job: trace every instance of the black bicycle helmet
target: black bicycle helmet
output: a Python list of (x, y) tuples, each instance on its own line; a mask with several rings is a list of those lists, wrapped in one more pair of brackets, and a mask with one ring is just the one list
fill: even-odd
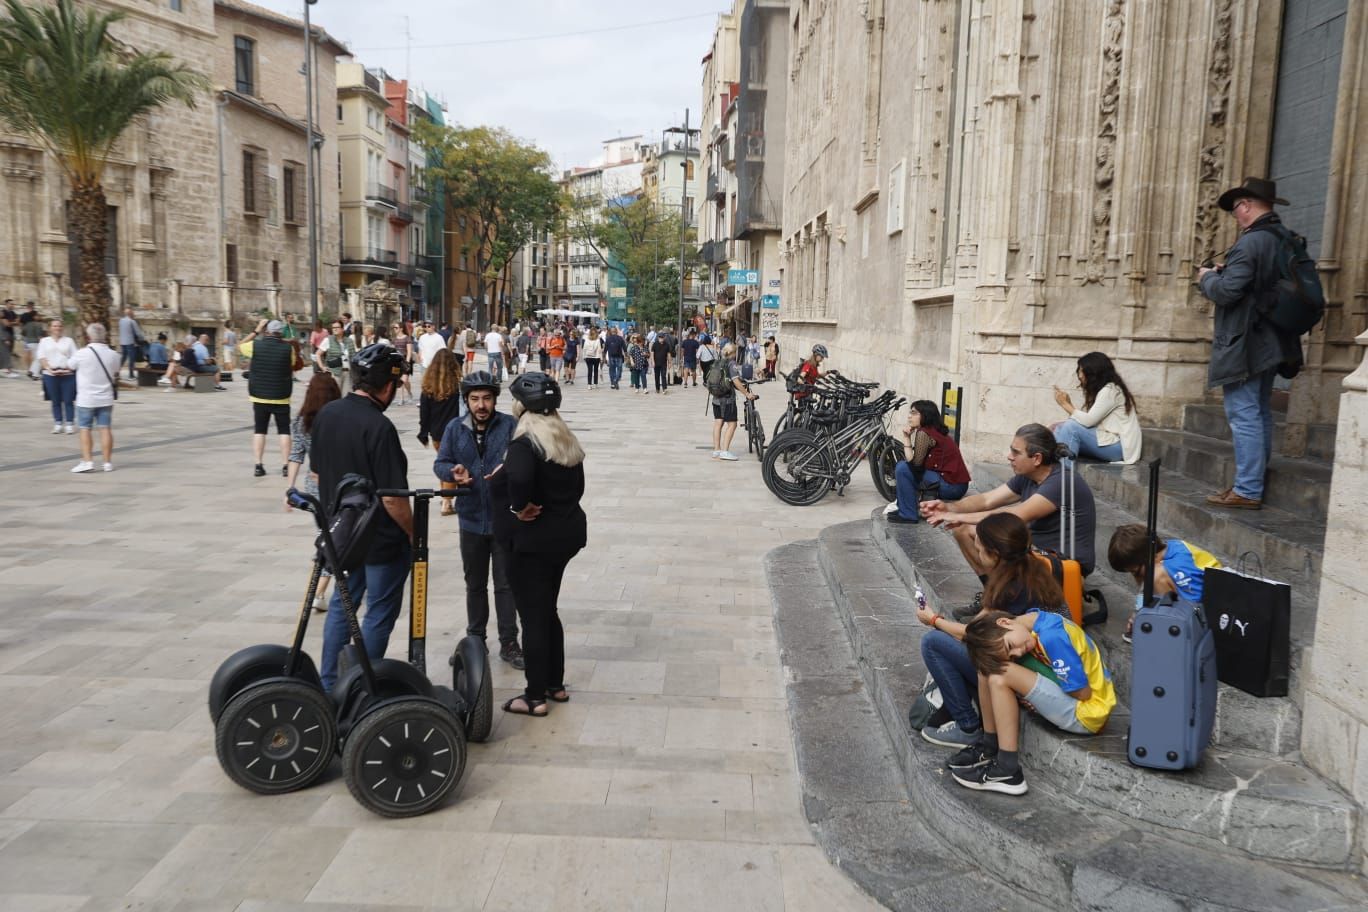
[(497, 397), (501, 391), (501, 386), (487, 371), (477, 370), (466, 374), (462, 380), (460, 389), (462, 397), (466, 398), (472, 392), (478, 390), (490, 390)]
[(375, 343), (364, 347), (355, 353), (351, 361), (352, 374), (355, 381), (371, 389), (381, 389), (389, 383), (398, 381), (402, 377), (405, 363), (404, 357), (389, 343)]
[(560, 407), (562, 400), (561, 388), (558, 383), (547, 374), (540, 372), (527, 372), (519, 375), (509, 386), (510, 393), (526, 410), (537, 413), (547, 414)]
[(814, 345), (812, 349), (812, 354), (824, 358), (830, 357), (827, 349), (824, 345), (819, 343)]

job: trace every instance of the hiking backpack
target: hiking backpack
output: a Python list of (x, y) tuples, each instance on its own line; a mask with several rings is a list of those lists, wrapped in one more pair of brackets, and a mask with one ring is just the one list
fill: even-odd
[(1278, 280), (1273, 287), (1260, 293), (1257, 305), (1258, 312), (1279, 330), (1298, 336), (1307, 333), (1323, 319), (1326, 302), (1315, 260), (1308, 256), (1305, 238), (1278, 224), (1272, 224), (1255, 229), (1271, 231), (1278, 237)]
[(733, 385), (728, 375), (724, 361), (718, 357), (709, 363), (705, 373), (705, 385), (711, 395), (717, 398), (725, 398), (733, 389)]

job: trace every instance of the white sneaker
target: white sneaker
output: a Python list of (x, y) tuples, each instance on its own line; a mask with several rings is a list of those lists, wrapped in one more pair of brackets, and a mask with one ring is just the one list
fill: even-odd
[(163, 377), (157, 381), (157, 385), (170, 386), (172, 382), (170, 379)]
[(722, 451), (718, 450), (713, 450), (711, 453), (711, 459), (718, 459), (721, 455)]
[(103, 463), (103, 471), (107, 473), (113, 471), (114, 467), (112, 463), (108, 462)]
[(72, 424), (67, 424), (64, 428), (64, 433), (70, 435), (75, 433), (75, 426)]
[(94, 467), (93, 462), (81, 461), (76, 466), (71, 469), (71, 473), (87, 473), (93, 471)]
[(62, 433), (62, 426), (59, 422), (59, 424), (54, 424), (51, 434), (58, 434)]
[(738, 461), (739, 457), (730, 451), (722, 451), (718, 457), (720, 460), (727, 461)]
[(883, 511), (883, 515), (890, 515), (898, 512), (898, 503), (895, 501), (889, 503)]

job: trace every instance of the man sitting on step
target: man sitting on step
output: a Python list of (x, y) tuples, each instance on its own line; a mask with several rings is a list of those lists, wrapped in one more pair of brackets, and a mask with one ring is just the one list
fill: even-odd
[[(1069, 544), (1085, 578), (1095, 567), (1096, 508), (1093, 495), (1085, 480), (1075, 475), (1072, 496), (1074, 530), (1069, 542), (1062, 540), (1060, 510), (1066, 496), (1060, 459), (1067, 451), (1058, 444), (1052, 432), (1041, 424), (1028, 424), (1018, 429), (1008, 449), (1008, 461), (1015, 475), (1012, 479), (988, 492), (969, 496), (958, 501), (926, 500), (920, 506), (921, 515), (932, 525), (951, 529), (966, 561), (983, 583), (990, 569), (982, 562), (975, 540), (975, 526), (989, 515), (1002, 512), (1010, 513), (1027, 522), (1036, 548), (1069, 555)], [(970, 605), (953, 611), (956, 618), (966, 620), (980, 612), (981, 592)]]

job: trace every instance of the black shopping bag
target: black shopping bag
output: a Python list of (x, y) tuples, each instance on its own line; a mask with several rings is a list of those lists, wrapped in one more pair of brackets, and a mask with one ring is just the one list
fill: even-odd
[(1219, 680), (1259, 697), (1287, 696), (1289, 688), (1290, 633), (1290, 588), (1288, 584), (1263, 578), (1261, 566), (1258, 574), (1246, 573), (1242, 557), (1240, 569), (1212, 568), (1205, 571), (1203, 601), (1210, 629), (1214, 632)]

